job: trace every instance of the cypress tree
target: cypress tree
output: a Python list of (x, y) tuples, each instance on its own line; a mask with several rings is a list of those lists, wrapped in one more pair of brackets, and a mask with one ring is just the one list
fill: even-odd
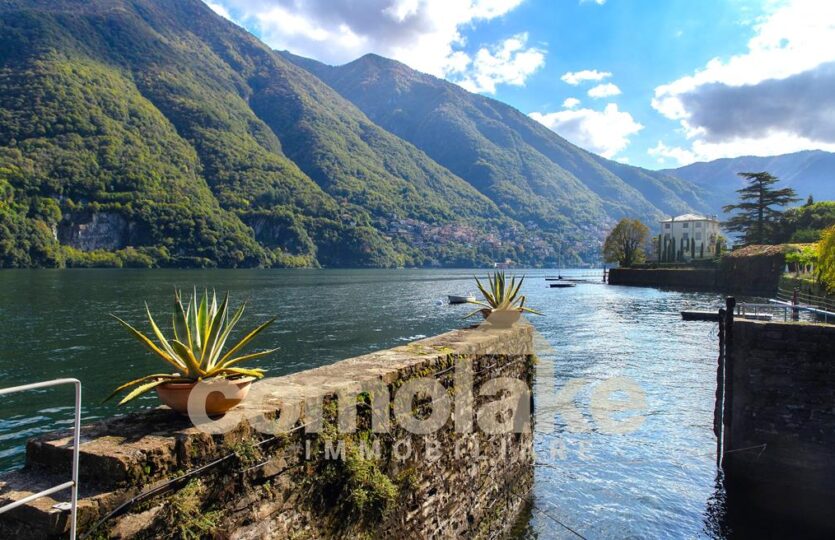
[(701, 242), (700, 247), (700, 253), (699, 258), (702, 259), (704, 258), (704, 254), (705, 246), (704, 242)]
[(695, 239), (691, 238), (690, 245), (690, 249), (691, 259), (695, 258), (695, 249), (696, 245), (695, 243)]

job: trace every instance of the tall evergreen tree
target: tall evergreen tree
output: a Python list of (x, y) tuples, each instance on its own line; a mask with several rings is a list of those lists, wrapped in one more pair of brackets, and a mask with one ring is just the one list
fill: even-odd
[(767, 172), (743, 172), (738, 174), (748, 182), (748, 186), (736, 191), (741, 195), (739, 204), (725, 205), (722, 210), (727, 213), (736, 212), (736, 214), (723, 224), (724, 228), (730, 231), (742, 233), (744, 245), (757, 244), (765, 244), (769, 242), (771, 229), (774, 223), (783, 213), (776, 208), (799, 201), (793, 188), (776, 189), (771, 187), (780, 180)]

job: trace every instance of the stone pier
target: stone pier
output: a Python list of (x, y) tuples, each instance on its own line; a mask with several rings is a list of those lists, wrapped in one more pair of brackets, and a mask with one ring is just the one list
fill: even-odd
[(735, 320), (723, 328), (727, 345), (725, 358), (724, 451), (722, 462), (731, 510), (742, 509), (758, 517), (761, 522), (775, 515), (796, 522), (798, 537), (808, 534), (832, 538), (835, 533), (835, 519), (831, 510), (835, 507), (835, 325), (803, 323), (778, 323)]

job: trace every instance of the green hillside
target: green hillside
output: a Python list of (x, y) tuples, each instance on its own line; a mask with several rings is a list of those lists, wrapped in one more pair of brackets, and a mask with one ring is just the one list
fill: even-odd
[(284, 52), (285, 57), (315, 74), (353, 102), (375, 122), (427, 152), (432, 158), (466, 180), (517, 220), (532, 222), (546, 230), (568, 230), (588, 239), (590, 230), (598, 235), (621, 216), (636, 216), (651, 222), (659, 216), (706, 209), (702, 190), (671, 176), (614, 162), (582, 150), (508, 105), (464, 90), (456, 85), (416, 71), (398, 62), (375, 55), (367, 55), (346, 65), (334, 67)]
[[(417, 149), (373, 124), (360, 111), (310, 74), (284, 61), (250, 34), (220, 18), (198, 0), (177, 2), (139, 0), (116, 2), (2, 2), (0, 94), (0, 184), (2, 188), (0, 262), (1, 266), (150, 264), (243, 266), (272, 265), (388, 266), (416, 264), (474, 264), (488, 261), (491, 255), (478, 241), (502, 229), (512, 230), (518, 225), (503, 217), (493, 203)], [(431, 230), (451, 224), (472, 231), (465, 241), (442, 237), (430, 245), (415, 241), (414, 234), (390, 236), (392, 222), (407, 221), (413, 231)]]
[(595, 258), (603, 232), (613, 220), (628, 214), (653, 219), (663, 212), (698, 208), (699, 194), (635, 168), (618, 173), (620, 166), (578, 149), (512, 108), (378, 57), (367, 57), (339, 69), (276, 53), (246, 31), (215, 14), (199, 0), (0, 0), (0, 267), (59, 266), (475, 266), (509, 258), (530, 266)]

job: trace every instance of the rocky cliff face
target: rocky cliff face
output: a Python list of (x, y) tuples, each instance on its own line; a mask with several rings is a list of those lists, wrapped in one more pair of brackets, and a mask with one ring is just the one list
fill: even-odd
[(84, 251), (91, 251), (99, 249), (108, 250), (114, 250), (121, 249), (128, 245), (131, 234), (135, 230), (135, 225), (127, 221), (122, 215), (114, 213), (94, 213), (90, 214), (68, 214), (58, 226), (57, 234), (59, 242)]

